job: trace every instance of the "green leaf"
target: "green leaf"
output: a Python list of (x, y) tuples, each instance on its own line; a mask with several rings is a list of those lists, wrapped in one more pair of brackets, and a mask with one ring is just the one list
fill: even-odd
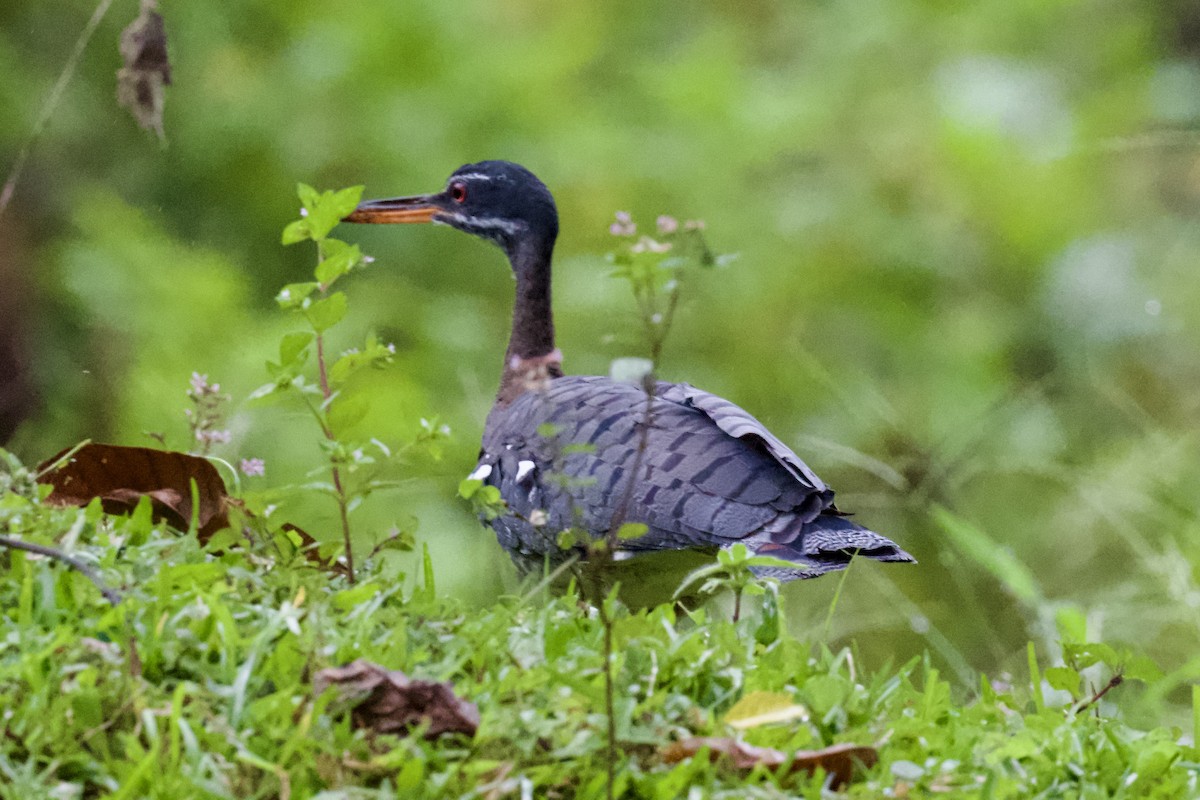
[(370, 411), (371, 405), (371, 398), (369, 394), (361, 391), (343, 393), (337, 397), (328, 408), (327, 417), (330, 428), (338, 434), (343, 436), (346, 430), (364, 419)]
[(349, 215), (360, 203), (365, 186), (359, 185), (345, 188), (334, 193), (329, 201), (332, 210), (337, 216), (339, 220)]
[(640, 538), (646, 534), (649, 529), (645, 523), (628, 522), (621, 525), (617, 532), (617, 538), (623, 541)]
[(1164, 676), (1161, 668), (1150, 657), (1143, 655), (1136, 655), (1126, 660), (1123, 666), (1122, 673), (1125, 678), (1150, 683), (1160, 680)]
[(326, 239), (319, 245), (324, 256), (314, 272), (317, 280), (323, 287), (327, 287), (340, 277), (350, 271), (362, 261), (361, 249), (356, 245), (349, 245), (339, 240), (333, 239)]
[(1070, 692), (1073, 697), (1077, 695), (1079, 691), (1081, 677), (1075, 669), (1063, 666), (1048, 667), (1044, 672), (1044, 678), (1051, 687), (1058, 690)]
[(714, 563), (697, 568), (687, 575), (680, 583), (674, 594), (675, 599), (685, 596), (689, 592), (693, 586), (702, 582), (715, 575), (723, 574), (727, 569), (720, 563)]
[(311, 304), (304, 312), (306, 317), (318, 333), (323, 332), (342, 320), (347, 312), (348, 305), (346, 295), (340, 291), (329, 295)]
[(300, 219), (287, 224), (282, 232), (281, 241), (283, 245), (289, 245), (301, 242), (312, 238), (312, 234), (307, 219)]
[(279, 351), (280, 355), (280, 364), (286, 366), (305, 361), (307, 357), (307, 349), (314, 339), (314, 333), (307, 331), (300, 331), (286, 334), (281, 338)]
[(316, 282), (303, 282), (285, 285), (276, 296), (276, 301), (283, 309), (292, 309), (301, 307), (313, 292), (320, 287)]
[(745, 559), (740, 563), (747, 567), (773, 568), (790, 569), (797, 569), (798, 565), (794, 562), (772, 556), (767, 556), (755, 555)]
[(833, 674), (815, 675), (804, 683), (801, 692), (809, 700), (813, 713), (823, 715), (832, 710), (843, 706), (849, 695), (852, 687), (843, 677)]
[(1113, 647), (1103, 643), (1086, 643), (1080, 644), (1064, 643), (1063, 647), (1064, 657), (1073, 663), (1081, 670), (1099, 663), (1114, 669), (1120, 667), (1120, 659)]
[(458, 493), (461, 498), (469, 500), (472, 499), (483, 485), (482, 480), (468, 478), (461, 480), (458, 489)]
[(412, 552), (415, 548), (415, 538), (411, 532), (407, 530), (401, 530), (397, 532), (390, 534), (380, 542), (374, 548), (376, 552), (392, 551), (401, 552)]
[(330, 381), (339, 385), (343, 383), (354, 373), (361, 369), (372, 366), (377, 367), (391, 361), (393, 357), (393, 349), (381, 343), (373, 336), (369, 336), (362, 350), (348, 352), (342, 356), (330, 367), (329, 374)]
[(343, 590), (332, 595), (332, 604), (340, 610), (345, 611), (355, 608), (369, 601), (381, 589), (378, 585), (371, 582), (365, 582), (356, 586)]
[(1079, 643), (1085, 642), (1087, 637), (1087, 624), (1085, 615), (1078, 607), (1071, 605), (1060, 607), (1056, 612), (1056, 626), (1062, 642)]
[(743, 564), (750, 558), (750, 552), (746, 545), (740, 542), (728, 548), (722, 548), (718, 553), (718, 563), (728, 567)]
[[(247, 397), (247, 401), (256, 401), (270, 396), (285, 389), (289, 385), (285, 382), (281, 383), (277, 381), (260, 386), (251, 392)], [(267, 366), (269, 373), (280, 366), (267, 361)]]
[(764, 599), (761, 604), (761, 617), (759, 625), (755, 628), (755, 640), (760, 644), (768, 646), (778, 641), (785, 628), (779, 593), (777, 585), (768, 585), (763, 593)]
[(556, 538), (556, 543), (559, 549), (566, 550), (573, 548), (577, 542), (577, 535), (573, 529), (567, 529), (560, 532)]
[(301, 202), (303, 207), (311, 211), (317, 206), (320, 200), (320, 193), (312, 187), (302, 182), (297, 184), (297, 195)]

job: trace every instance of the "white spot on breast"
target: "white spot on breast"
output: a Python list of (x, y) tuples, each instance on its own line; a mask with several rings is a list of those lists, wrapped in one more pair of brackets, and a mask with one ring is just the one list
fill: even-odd
[(472, 472), (468, 475), (468, 479), (475, 480), (486, 480), (490, 475), (492, 471), (492, 466), (488, 464), (481, 464)]
[(521, 460), (518, 464), (518, 470), (514, 479), (519, 483), (523, 482), (526, 477), (536, 468), (535, 462), (528, 460)]

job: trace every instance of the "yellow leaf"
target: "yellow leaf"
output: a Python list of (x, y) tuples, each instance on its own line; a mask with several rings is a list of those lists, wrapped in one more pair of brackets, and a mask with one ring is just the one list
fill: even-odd
[(790, 694), (760, 691), (745, 694), (725, 715), (724, 722), (735, 729), (741, 730), (768, 724), (784, 722), (796, 719), (807, 719), (809, 715), (807, 708), (796, 703)]

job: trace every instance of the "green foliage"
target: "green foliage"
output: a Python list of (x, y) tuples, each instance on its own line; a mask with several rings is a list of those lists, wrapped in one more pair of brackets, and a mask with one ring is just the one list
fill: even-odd
[(469, 502), (472, 510), (478, 516), (482, 516), (489, 520), (494, 519), (508, 512), (507, 504), (503, 500), (497, 487), (484, 484), (482, 480), (468, 478), (463, 480), (459, 486), (459, 496)]
[[(531, 603), (503, 597), (483, 611), (435, 594), (432, 574), (445, 566), (426, 559), (422, 585), (364, 566), (354, 587), (266, 544), (249, 548), (199, 547), (193, 539), (129, 518), (110, 518), (98, 508), (54, 509), (11, 489), (0, 495), (0, 534), (60, 545), (96, 565), (125, 598), (110, 608), (81, 574), (13, 550), (0, 554), (0, 694), (6, 698), (0, 743), (0, 797), (233, 797), (322, 796), (446, 798), (522, 792), (584, 799), (604, 795), (603, 624), (568, 597)], [(819, 795), (820, 777), (783, 776), (761, 769), (744, 774), (700, 758), (665, 764), (658, 748), (682, 735), (736, 736), (751, 744), (790, 751), (846, 742), (877, 745), (881, 761), (846, 790), (849, 797), (956, 792), (1002, 798), (1053, 796), (1156, 798), (1187, 796), (1198, 791), (1195, 750), (1167, 728), (1135, 732), (1104, 701), (1076, 714), (1071, 703), (1034, 704), (1042, 689), (980, 680), (978, 693), (954, 688), (927, 657), (878, 670), (864, 669), (852, 651), (809, 646), (784, 632), (766, 641), (758, 635), (766, 614), (748, 614), (737, 622), (701, 610), (679, 620), (669, 605), (634, 614), (611, 600), (619, 797), (674, 799), (696, 787), (709, 797), (770, 798)], [(352, 728), (343, 707), (311, 693), (315, 670), (366, 658), (420, 678), (452, 682), (456, 692), (479, 705), (483, 722), (475, 739), (369, 736)], [(1109, 651), (1092, 642), (1044, 672), (1048, 680)], [(4, 453), (8, 487), (21, 485), (22, 466)]]
[(738, 543), (729, 548), (718, 551), (715, 563), (697, 569), (687, 576), (676, 592), (677, 597), (685, 595), (697, 589), (704, 594), (712, 594), (722, 590), (730, 590), (739, 595), (744, 592), (754, 595), (762, 595), (765, 591), (764, 585), (756, 579), (755, 568), (774, 568), (795, 569), (795, 563), (768, 556), (753, 555), (744, 544)]
[[(1200, 336), (1195, 138), (1200, 92), (1187, 4), (1107, 1), (934, 3), (548, 4), (529, 0), (335, 4), (252, 0), (236, 4), (161, 4), (177, 69), (163, 122), (170, 146), (161, 151), (113, 103), (114, 44), (133, 11), (113, 4), (29, 159), (0, 233), (0, 327), (24, 318), (25, 363), (41, 392), (12, 446), (30, 465), (81, 437), (135, 444), (176, 424), (188, 375), (210, 373), (237, 399), (261, 383), (261, 361), (277, 363), (270, 382), (311, 381), (315, 349), (306, 320), (266, 312), (261, 300), (309, 270), (312, 253), (279, 248), (275, 232), (295, 209), (282, 190), (301, 173), (326, 186), (368, 182), (373, 195), (435, 189), (452, 168), (475, 157), (510, 157), (533, 168), (555, 192), (562, 217), (555, 283), (556, 322), (570, 372), (602, 373), (615, 356), (643, 351), (622, 285), (601, 278), (612, 210), (678, 208), (710, 219), (710, 241), (741, 256), (737, 272), (696, 271), (657, 373), (724, 395), (755, 413), (838, 491), (839, 506), (912, 551), (919, 567), (852, 569), (832, 616), (833, 578), (786, 586), (789, 629), (806, 637), (830, 617), (828, 643), (855, 641), (860, 666), (923, 653), (964, 693), (978, 676), (1026, 673), (1026, 641), (1054, 653), (1054, 619), (1069, 605), (1105, 640), (1155, 657), (1167, 674), (1145, 687), (1132, 682), (1109, 693), (1133, 726), (1190, 725), (1196, 712), (1200, 523), (1195, 496), (1200, 460), (1194, 401)], [(389, 263), (335, 287), (349, 296), (347, 317), (328, 331), (330, 355), (365, 346), (370, 330), (397, 346), (394, 369), (355, 371), (343, 394), (369, 393), (366, 407), (347, 398), (340, 438), (425, 457), (401, 444), (447, 424), (464, 435), (435, 442), (447, 464), (405, 474), (406, 489), (353, 511), (363, 539), (392, 530), (396, 506), (421, 517), (444, 592), (485, 608), (514, 581), (505, 558), (454, 493), (473, 457), (502, 351), (511, 284), (495, 250), (435, 229), (402, 238), (383, 228), (362, 230), (361, 245)], [(15, 0), (0, 4), (0, 153), (18, 153), (91, 8)], [(296, 431), (296, 417), (234, 402), (228, 451), (265, 457), (272, 486), (330, 483), (306, 472), (323, 452)], [(267, 490), (247, 499), (329, 542), (337, 538), (337, 507), (321, 494)], [(1093, 665), (1080, 691), (1105, 685), (1107, 667)], [(304, 328), (278, 355), (266, 346)], [(387, 563), (419, 571), (417, 555)]]
[[(362, 186), (321, 193), (301, 182), (296, 189), (302, 204), (301, 218), (286, 225), (281, 239), (284, 245), (312, 240), (317, 246), (315, 281), (287, 284), (275, 298), (281, 309), (302, 316), (311, 330), (286, 333), (279, 342), (279, 361), (268, 361), (265, 368), (274, 381), (251, 393), (251, 400), (261, 400), (283, 392), (301, 397), (325, 437), (321, 444), (331, 482), (310, 482), (303, 487), (331, 494), (339, 508), (342, 533), (342, 549), (352, 583), (355, 579), (353, 543), (349, 517), (374, 491), (396, 486), (395, 467), (400, 456), (417, 445), (435, 453), (437, 442), (448, 435), (447, 427), (422, 420), (422, 433), (401, 448), (372, 437), (364, 441), (353, 436), (377, 398), (375, 393), (356, 378), (368, 371), (392, 362), (396, 349), (369, 333), (362, 348), (352, 348), (333, 360), (326, 354), (326, 334), (345, 319), (349, 302), (344, 291), (330, 291), (338, 280), (373, 261), (356, 246), (328, 237), (333, 228), (357, 206), (362, 194)], [(412, 550), (412, 536), (395, 533), (377, 539), (371, 555), (386, 550)], [(309, 378), (305, 369), (313, 353), (317, 375)]]

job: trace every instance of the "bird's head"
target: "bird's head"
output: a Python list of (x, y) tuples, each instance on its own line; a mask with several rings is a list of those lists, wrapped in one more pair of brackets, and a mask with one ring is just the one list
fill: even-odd
[(506, 251), (515, 265), (518, 261), (513, 257), (526, 248), (551, 248), (557, 235), (558, 223), (555, 203), (548, 189), (532, 172), (512, 162), (494, 160), (464, 165), (451, 174), (442, 192), (427, 195), (364, 201), (344, 221), (356, 223), (412, 223), (429, 222), (448, 225), (496, 243)]

